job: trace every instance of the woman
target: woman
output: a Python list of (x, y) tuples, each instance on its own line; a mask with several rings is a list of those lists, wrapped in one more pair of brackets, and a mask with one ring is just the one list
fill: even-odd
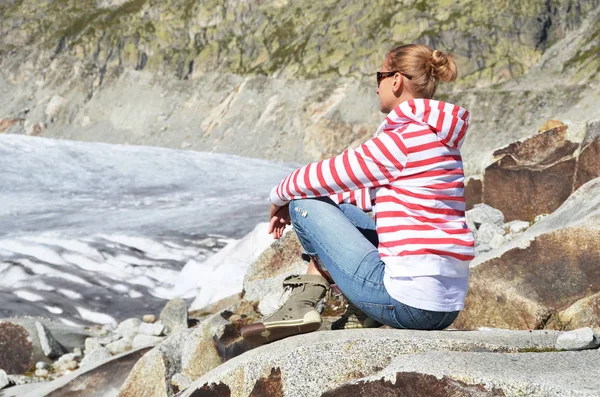
[[(266, 343), (292, 335), (317, 330), (321, 324), (321, 318), (315, 307), (333, 281), (349, 301), (349, 309), (364, 327), (386, 325), (396, 328), (438, 330), (449, 327), (463, 308), (468, 283), (469, 263), (474, 254), (474, 239), (465, 222), (464, 181), (460, 148), (467, 130), (469, 114), (464, 108), (431, 99), (440, 80), (447, 82), (456, 79), (456, 65), (450, 56), (423, 45), (410, 44), (394, 48), (387, 53), (377, 79), (380, 111), (388, 115), (374, 137), (355, 150), (347, 150), (334, 158), (307, 165), (291, 174), (271, 191), (270, 232), (279, 239), (287, 224), (292, 224), (307, 255), (312, 259), (306, 275), (288, 277), (283, 284), (293, 290), (286, 303), (271, 316), (241, 329), (243, 338), (253, 343)], [(349, 313), (333, 328), (348, 328)], [(373, 210), (374, 219), (363, 211)]]

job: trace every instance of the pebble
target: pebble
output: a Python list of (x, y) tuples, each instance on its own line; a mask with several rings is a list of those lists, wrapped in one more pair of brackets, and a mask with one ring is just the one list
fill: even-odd
[(41, 361), (42, 362), (37, 362), (35, 366), (37, 370), (38, 369), (46, 369), (48, 367), (48, 363)]
[(46, 378), (49, 374), (49, 372), (45, 369), (37, 369), (35, 372), (35, 376), (43, 378)]
[(143, 316), (142, 321), (145, 323), (149, 323), (151, 324), (156, 322), (157, 320), (156, 316), (152, 314), (148, 314)]

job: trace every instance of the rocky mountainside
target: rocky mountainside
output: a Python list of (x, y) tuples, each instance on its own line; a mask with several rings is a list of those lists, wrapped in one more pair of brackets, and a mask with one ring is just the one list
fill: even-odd
[(136, 0), (70, 1), (4, 1), (0, 7), (0, 131), (83, 140), (143, 144), (239, 154), (276, 160), (305, 162), (328, 157), (371, 136), (379, 120), (373, 73), (378, 69), (385, 51), (396, 43), (419, 42), (454, 53), (459, 64), (460, 78), (454, 85), (443, 87), (438, 98), (465, 105), (472, 113), (472, 126), (464, 148), (467, 173), (479, 173), (485, 153), (532, 133), (548, 118), (560, 118), (566, 123), (600, 118), (600, 112), (594, 104), (600, 95), (598, 82), (599, 20), (598, 1), (570, 1), (494, 2), (493, 6), (479, 1), (381, 1), (365, 4), (345, 1), (306, 3), (277, 0), (265, 2), (226, 1), (222, 2), (181, 0), (167, 1)]

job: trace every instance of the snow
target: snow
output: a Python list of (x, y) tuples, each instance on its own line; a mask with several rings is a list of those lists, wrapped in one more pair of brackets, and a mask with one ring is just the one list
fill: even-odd
[(249, 265), (273, 240), (266, 232), (266, 224), (256, 225), (267, 219), (269, 190), (296, 166), (228, 155), (135, 146), (112, 145), (10, 135), (0, 135), (0, 288), (0, 297), (12, 293), (21, 299), (0, 302), (0, 318), (40, 313), (30, 308), (37, 306), (65, 324), (106, 324), (147, 313), (158, 313), (170, 298), (180, 297), (205, 305), (241, 291), (244, 275)]
[(13, 291), (13, 293), (20, 298), (25, 300), (34, 302), (43, 300), (44, 298), (41, 296), (26, 290), (17, 290)]
[(93, 323), (100, 324), (116, 324), (116, 320), (112, 317), (106, 314), (94, 312), (90, 310), (86, 309), (82, 307), (75, 307), (83, 319), (87, 320)]

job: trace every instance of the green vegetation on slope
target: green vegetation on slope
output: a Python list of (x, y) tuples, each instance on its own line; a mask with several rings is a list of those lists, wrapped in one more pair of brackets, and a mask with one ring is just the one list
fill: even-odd
[[(133, 0), (112, 8), (97, 8), (96, 0), (59, 0), (49, 1), (19, 0), (0, 9), (4, 17), (0, 27), (0, 60), (8, 52), (15, 51), (22, 57), (38, 56), (42, 54), (90, 63), (116, 74), (126, 68), (145, 69), (184, 78), (195, 72), (219, 71), (246, 74), (276, 75), (292, 78), (324, 78), (340, 75), (360, 76), (370, 74), (379, 67), (386, 49), (399, 43), (418, 42), (452, 52), (457, 58), (461, 72), (462, 83), (468, 85), (497, 83), (523, 74), (538, 60), (544, 49), (579, 25), (588, 12), (598, 7), (598, 0), (535, 0), (529, 1), (497, 0), (492, 3), (479, 0), (373, 0), (365, 3), (348, 0), (324, 0), (320, 2), (277, 0), (251, 2), (208, 0)], [(598, 46), (591, 45), (571, 61), (575, 64), (597, 53)]]

